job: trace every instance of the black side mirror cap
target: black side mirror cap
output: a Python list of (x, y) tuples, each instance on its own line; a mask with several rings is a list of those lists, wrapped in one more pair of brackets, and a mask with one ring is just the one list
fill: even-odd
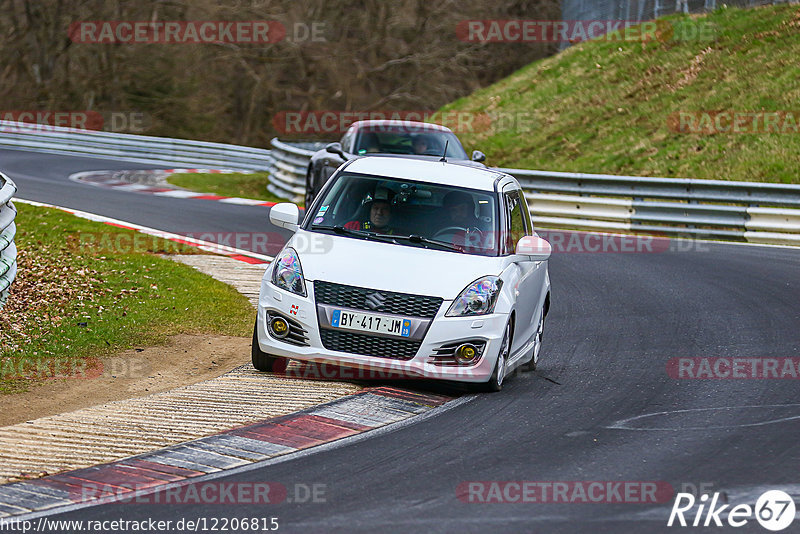
[(326, 145), (325, 150), (329, 153), (337, 154), (343, 159), (349, 159), (345, 155), (343, 151), (341, 143), (336, 142)]

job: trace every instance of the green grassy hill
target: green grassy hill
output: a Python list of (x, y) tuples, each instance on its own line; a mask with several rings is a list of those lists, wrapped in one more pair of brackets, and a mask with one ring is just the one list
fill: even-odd
[[(645, 42), (595, 40), (574, 45), (557, 55), (528, 65), (502, 81), (447, 106), (442, 110), (487, 113), (496, 125), (516, 118), (517, 128), (492, 128), (469, 133), (457, 132), (468, 148), (486, 151), (489, 165), (533, 169), (674, 177), (800, 183), (800, 21), (800, 6), (780, 5), (747, 10), (723, 8), (705, 17), (671, 16), (659, 22), (659, 38)], [(699, 119), (714, 119), (716, 112), (764, 112), (778, 122), (765, 128), (759, 115), (756, 133), (715, 132)], [(741, 114), (739, 129), (750, 130), (754, 119)], [(693, 133), (679, 132), (681, 112)], [(506, 43), (490, 43), (501, 54)], [(787, 112), (776, 116), (767, 112)]]

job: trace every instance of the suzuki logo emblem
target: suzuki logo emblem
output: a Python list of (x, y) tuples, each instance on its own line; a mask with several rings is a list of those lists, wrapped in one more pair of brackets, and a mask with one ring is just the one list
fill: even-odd
[(377, 291), (372, 293), (368, 293), (365, 298), (365, 307), (372, 310), (377, 310), (382, 309), (387, 298)]

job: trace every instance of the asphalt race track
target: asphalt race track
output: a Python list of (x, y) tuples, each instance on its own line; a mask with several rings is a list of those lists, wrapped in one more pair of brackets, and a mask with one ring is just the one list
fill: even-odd
[[(800, 493), (800, 381), (796, 379), (674, 379), (666, 372), (669, 359), (684, 357), (800, 358), (800, 249), (697, 243), (680, 251), (652, 253), (560, 253), (551, 258), (552, 303), (538, 372), (513, 375), (500, 394), (482, 394), (406, 426), (292, 457), (286, 460), (214, 479), (214, 483), (282, 483), (293, 501), (276, 504), (173, 504), (111, 503), (53, 515), (50, 519), (194, 519), (249, 518), (278, 518), (280, 532), (654, 532), (697, 529), (666, 528), (674, 495), (658, 503), (510, 502), (472, 502), (459, 490), (476, 481), (536, 481), (540, 482), (645, 481), (669, 484), (675, 490), (702, 486), (732, 502), (751, 502), (767, 489), (783, 489), (797, 500)], [(20, 198), (53, 203), (171, 231), (262, 231), (268, 226), (266, 209), (105, 190), (67, 181), (68, 174), (82, 170), (147, 167), (136, 164), (0, 150), (0, 168), (18, 183)], [(739, 532), (767, 532), (753, 520)], [(308, 502), (306, 489), (322, 487), (315, 502)]]
[[(259, 206), (242, 206), (204, 200), (169, 198), (92, 186), (68, 180), (67, 176), (81, 171), (95, 170), (155, 169), (167, 167), (128, 162), (7, 150), (0, 150), (0, 169), (7, 173), (19, 188), (16, 197), (89, 212), (169, 232), (196, 237), (206, 234), (268, 232), (267, 238), (285, 242), (290, 234), (271, 225), (268, 219), (269, 209)], [(254, 250), (261, 253), (275, 253), (281, 248), (276, 241), (275, 246), (268, 246), (268, 250)], [(259, 241), (245, 238), (243, 249), (252, 240), (257, 246)]]

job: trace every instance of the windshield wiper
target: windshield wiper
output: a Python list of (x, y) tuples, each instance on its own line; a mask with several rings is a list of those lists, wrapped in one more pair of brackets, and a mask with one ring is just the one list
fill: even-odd
[(406, 235), (383, 234), (359, 230), (354, 230), (346, 228), (340, 225), (331, 226), (319, 225), (312, 225), (310, 228), (318, 230), (330, 230), (339, 235), (348, 235), (360, 237), (369, 240), (391, 241), (400, 240), (410, 241), (411, 243), (438, 246), (451, 251), (463, 253), (463, 248), (446, 242), (430, 239), (416, 234)]
[(330, 226), (326, 225), (320, 225), (312, 224), (311, 229), (314, 230), (328, 230), (332, 231), (337, 234), (342, 235), (354, 235), (359, 236), (368, 237), (368, 233), (356, 230), (352, 230), (339, 225)]
[(348, 229), (340, 225), (329, 226), (319, 225), (312, 225), (310, 228), (318, 230), (330, 230), (339, 235), (347, 235), (361, 237), (368, 240), (373, 240), (377, 239), (382, 241), (385, 238), (393, 238), (394, 236), (359, 230)]
[(396, 239), (401, 239), (406, 240), (412, 243), (431, 245), (438, 246), (451, 251), (463, 253), (464, 252), (463, 248), (446, 242), (427, 238), (416, 234), (411, 234), (406, 236), (402, 235), (392, 236), (385, 236), (388, 237), (392, 237)]

